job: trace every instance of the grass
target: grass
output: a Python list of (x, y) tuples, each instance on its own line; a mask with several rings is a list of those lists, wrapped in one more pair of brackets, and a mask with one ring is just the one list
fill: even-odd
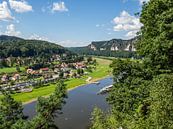
[(111, 71), (110, 67), (108, 66), (110, 65), (112, 61), (110, 60), (98, 58), (94, 58), (97, 60), (98, 64), (97, 68), (96, 69), (96, 70), (91, 73), (90, 73), (89, 77), (90, 75), (93, 79), (94, 80), (99, 78), (99, 79), (104, 77), (110, 75)]
[[(0, 74), (3, 73), (10, 73), (17, 72), (16, 67), (11, 67), (9, 68), (0, 68)], [(26, 69), (24, 67), (20, 67), (20, 70), (23, 71)]]
[[(67, 89), (72, 89), (81, 85), (87, 84), (86, 80), (88, 77), (92, 77), (92, 80), (90, 81), (94, 81), (105, 77), (109, 75), (110, 75), (110, 70), (109, 66), (112, 61), (106, 59), (96, 58), (95, 59), (97, 60), (98, 64), (96, 70), (91, 73), (90, 73), (86, 76), (81, 77), (83, 78), (73, 78), (66, 81), (65, 82), (66, 86), (67, 84)], [(22, 101), (24, 103), (29, 102), (36, 99), (40, 96), (47, 96), (49, 95), (55, 90), (56, 84), (50, 84), (49, 86), (43, 87), (36, 89), (35, 88), (32, 92), (28, 93), (19, 93), (12, 95), (13, 98), (18, 101)]]
[[(49, 86), (43, 87), (36, 89), (35, 88), (32, 92), (28, 93), (18, 93), (11, 96), (17, 101), (28, 102), (38, 98), (40, 96), (47, 96), (51, 94), (53, 92), (54, 92), (56, 85), (57, 84), (50, 84)], [(82, 79), (72, 79), (65, 81), (66, 86), (67, 84), (67, 89), (71, 89), (77, 87), (77, 86), (85, 84), (85, 82), (84, 78)]]

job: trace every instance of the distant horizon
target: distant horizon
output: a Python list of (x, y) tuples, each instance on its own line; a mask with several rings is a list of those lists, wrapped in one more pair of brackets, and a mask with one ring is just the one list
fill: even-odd
[[(43, 40), (43, 39), (28, 39), (28, 38), (24, 38), (19, 36), (0, 35), (0, 38), (2, 36), (16, 37), (16, 38), (24, 39), (24, 40), (39, 40), (39, 41), (46, 41), (51, 43), (53, 43), (58, 45), (61, 45), (62, 47), (70, 48), (70, 47), (84, 47), (90, 45), (92, 42), (110, 41), (110, 40), (113, 40), (116, 39), (116, 40), (130, 40), (133, 39), (132, 37), (131, 39), (120, 39), (120, 38), (112, 38), (112, 39), (108, 39), (108, 40), (94, 40), (90, 42), (90, 43), (82, 46), (69, 46), (69, 47), (63, 46), (64, 45), (58, 44), (58, 42), (48, 41), (47, 40)], [(135, 37), (134, 38), (135, 38)]]
[(136, 16), (135, 13), (141, 12), (142, 2), (146, 2), (150, 0), (101, 0), (90, 0), (84, 1), (76, 0), (72, 1), (66, 0), (54, 0), (50, 1), (44, 0), (40, 1), (30, 0), (0, 0), (0, 35), (4, 35), (15, 36), (21, 37), (25, 39), (35, 39), (48, 41), (57, 43), (62, 46), (71, 47), (86, 46), (93, 41), (98, 41), (114, 39), (121, 39), (125, 40), (133, 38), (140, 29), (142, 25), (139, 20), (139, 16)]

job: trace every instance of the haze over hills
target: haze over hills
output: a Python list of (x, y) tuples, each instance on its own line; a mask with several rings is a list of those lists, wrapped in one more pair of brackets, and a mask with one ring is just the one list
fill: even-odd
[(137, 40), (137, 38), (132, 38), (134, 39), (126, 40), (118, 39), (114, 39), (107, 41), (96, 41), (90, 42), (92, 43), (87, 46), (81, 47), (73, 47), (68, 49), (79, 54), (87, 55), (91, 55), (106, 56), (124, 57), (128, 57), (132, 56), (135, 52), (136, 51), (135, 46), (135, 44)]
[(72, 52), (59, 45), (45, 41), (37, 40), (31, 40), (23, 39), (18, 37), (3, 35), (1, 35), (0, 38), (0, 56), (1, 58), (5, 58), (10, 56), (17, 57), (35, 57), (39, 55), (44, 57), (46, 56), (50, 56), (54, 54), (64, 54), (71, 55), (72, 53)]

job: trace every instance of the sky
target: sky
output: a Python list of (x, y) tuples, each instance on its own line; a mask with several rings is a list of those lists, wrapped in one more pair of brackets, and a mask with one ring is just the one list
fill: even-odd
[(18, 36), (27, 39), (32, 39), (45, 40), (59, 44), (63, 46), (68, 47), (85, 46), (89, 44), (93, 41), (108, 40), (115, 38), (128, 39), (135, 37), (137, 32), (139, 31), (142, 25), (139, 20), (139, 17), (134, 14), (140, 12), (143, 2), (147, 2), (150, 0), (0, 0), (0, 35)]

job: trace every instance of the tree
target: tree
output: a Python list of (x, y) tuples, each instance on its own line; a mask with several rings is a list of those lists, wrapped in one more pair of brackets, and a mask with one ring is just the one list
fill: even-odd
[(104, 114), (101, 109), (95, 108), (92, 114), (92, 125), (91, 129), (103, 129), (107, 128), (105, 125), (105, 119)]
[(140, 18), (140, 20), (143, 25), (142, 29), (141, 29), (139, 41), (136, 45), (137, 45), (137, 49), (139, 54), (146, 58), (146, 63), (152, 67), (156, 69), (168, 69), (166, 68), (172, 69), (173, 63), (173, 34), (172, 36), (173, 30), (173, 1), (171, 0), (150, 0), (150, 2), (149, 2), (143, 6)]
[(55, 92), (47, 98), (40, 97), (38, 100), (37, 110), (38, 114), (36, 118), (34, 119), (33, 119), (32, 123), (35, 123), (32, 125), (36, 128), (35, 129), (39, 128), (37, 129), (44, 128), (51, 128), (49, 127), (55, 128), (56, 126), (54, 124), (53, 118), (59, 113), (62, 108), (63, 104), (65, 104), (65, 99), (63, 99), (67, 97), (67, 95), (66, 88), (64, 83), (62, 82), (64, 81), (59, 81), (56, 88), (55, 87)]
[(59, 77), (61, 80), (64, 76), (64, 72), (62, 71), (60, 71), (59, 76)]
[(173, 127), (173, 84), (173, 75), (158, 75), (153, 81), (151, 90), (150, 94), (151, 98), (150, 115), (148, 119), (148, 127), (151, 129), (157, 129), (155, 128), (164, 129), (172, 129)]
[(4, 59), (1, 60), (1, 65), (4, 67), (8, 67), (8, 64), (6, 60)]
[(40, 97), (38, 100), (37, 110), (37, 114), (32, 120), (28, 120), (24, 119), (22, 111), (23, 110), (22, 105), (22, 104), (15, 101), (14, 100), (8, 93), (4, 92), (3, 91), (4, 97), (0, 102), (1, 103), (0, 108), (0, 128), (7, 129), (29, 129), (27, 128), (36, 129), (57, 129), (57, 128), (54, 124), (53, 118), (60, 113), (61, 113), (62, 106), (65, 104), (65, 99), (67, 96), (66, 88), (64, 83), (61, 81), (59, 81), (56, 88), (52, 95), (51, 95), (47, 98)]
[(17, 72), (21, 72), (20, 67), (18, 66), (16, 66), (16, 70)]
[[(173, 35), (173, 0), (150, 0), (149, 2), (144, 4), (140, 18), (140, 20), (143, 25), (139, 36), (139, 40), (136, 45), (137, 45), (137, 51), (139, 55), (144, 57), (143, 61), (139, 62), (127, 60), (115, 60), (112, 64), (114, 80), (115, 84), (107, 100), (112, 106), (111, 112), (111, 116), (117, 121), (118, 125), (124, 129), (128, 128), (129, 129), (173, 129), (173, 115), (173, 98), (173, 79), (172, 75), (173, 71)], [(101, 126), (103, 122), (99, 122)]]
[(87, 59), (88, 64), (89, 63), (93, 60), (91, 56), (90, 55)]
[(23, 111), (22, 103), (18, 102), (15, 101), (8, 93), (3, 91), (2, 94), (3, 92), (3, 97), (1, 101), (0, 108), (0, 128), (7, 129), (8, 129), (19, 120), (24, 116), (22, 111)]
[(77, 74), (81, 75), (84, 74), (84, 70), (82, 69), (77, 69)]

